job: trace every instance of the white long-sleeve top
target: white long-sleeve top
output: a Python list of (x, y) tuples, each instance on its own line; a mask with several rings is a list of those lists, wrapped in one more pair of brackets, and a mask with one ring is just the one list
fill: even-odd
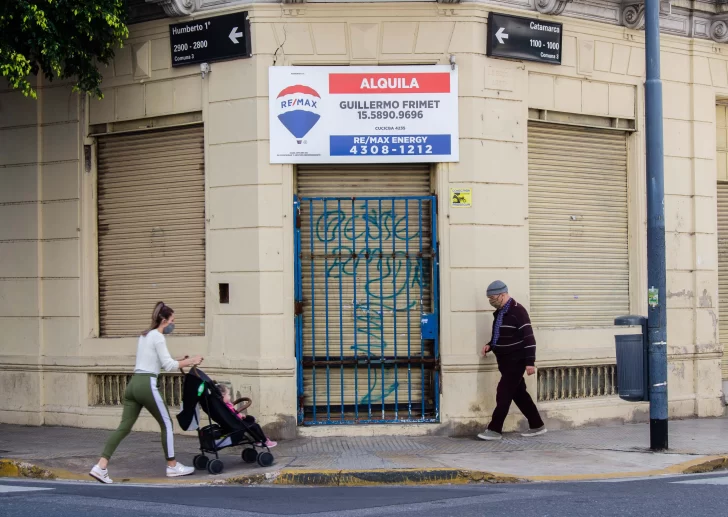
[(135, 373), (146, 373), (158, 375), (162, 368), (166, 371), (173, 371), (179, 368), (179, 362), (173, 359), (169, 353), (164, 335), (155, 329), (149, 332), (146, 336), (142, 335), (139, 339), (136, 360)]

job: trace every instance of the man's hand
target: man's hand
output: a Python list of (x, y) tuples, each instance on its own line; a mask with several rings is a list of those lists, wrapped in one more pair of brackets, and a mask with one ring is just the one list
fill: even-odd
[(482, 352), (482, 354), (483, 356), (487, 356), (487, 353), (491, 350), (491, 346), (488, 344), (487, 344), (483, 347)]
[(534, 366), (527, 366), (526, 368), (526, 372), (528, 376), (535, 374), (536, 370)]

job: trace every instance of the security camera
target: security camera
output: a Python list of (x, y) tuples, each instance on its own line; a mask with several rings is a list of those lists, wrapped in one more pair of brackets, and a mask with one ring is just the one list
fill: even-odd
[(202, 76), (203, 80), (205, 78), (207, 74), (211, 72), (210, 64), (206, 63), (201, 63), (200, 65), (200, 69)]
[(454, 55), (450, 55), (449, 61), (451, 66), (452, 70), (454, 70), (456, 65), (456, 59)]

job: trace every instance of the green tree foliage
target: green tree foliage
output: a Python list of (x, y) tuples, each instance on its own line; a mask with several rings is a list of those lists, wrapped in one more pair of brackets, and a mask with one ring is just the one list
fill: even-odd
[(114, 48), (121, 46), (127, 36), (125, 0), (0, 0), (0, 72), (10, 83), (11, 87), (19, 90), (26, 96), (36, 97), (36, 93), (28, 79), (29, 75), (41, 73), (50, 80), (72, 78), (76, 81), (74, 89), (102, 98), (100, 86), (102, 77), (97, 68), (97, 63), (108, 64), (114, 55)]

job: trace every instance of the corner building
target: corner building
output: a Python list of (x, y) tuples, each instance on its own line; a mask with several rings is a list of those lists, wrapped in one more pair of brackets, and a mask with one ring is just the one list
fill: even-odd
[[(0, 422), (114, 428), (118, 422), (124, 385), (133, 368), (137, 338), (158, 299), (176, 308), (178, 324), (168, 343), (173, 355), (203, 354), (205, 371), (255, 402), (251, 409), (272, 436), (396, 433), (461, 435), (480, 430), (490, 418), (499, 376), (493, 356), (482, 360), (478, 351), (490, 338), (492, 317), (484, 289), (491, 280), (502, 279), (531, 315), (538, 344), (537, 375), (527, 381), (550, 428), (648, 419), (648, 405), (622, 402), (616, 394), (614, 333), (636, 331), (613, 327), (614, 316), (647, 313), (643, 5), (608, 1), (599, 7), (583, 1), (511, 2), (248, 3), (222, 0), (152, 0), (131, 3), (130, 39), (103, 73), (104, 100), (81, 98), (66, 83), (36, 78), (37, 102), (2, 87), (0, 97), (0, 262)], [(728, 371), (722, 348), (728, 341), (728, 107), (728, 27), (718, 3), (685, 4), (662, 2), (667, 289), (670, 418), (721, 415)], [(271, 165), (268, 68), (280, 66), (450, 65), (452, 55), (458, 78), (459, 159), (456, 163)], [(214, 62), (203, 79), (198, 65), (172, 67), (169, 24), (247, 11), (253, 56)], [(563, 23), (561, 65), (486, 57), (488, 13), (494, 12)], [(344, 220), (378, 229), (383, 248), (394, 244), (393, 261), (373, 256), (341, 258), (338, 240)], [(166, 374), (162, 386), (170, 406), (179, 405), (180, 377)], [(472, 189), (471, 208), (452, 207), (450, 189)], [(381, 279), (394, 284), (365, 302), (362, 284)], [(364, 217), (359, 203), (323, 205), (322, 198), (373, 198)], [(395, 294), (409, 298), (406, 311), (393, 310), (381, 300)], [(350, 357), (356, 335), (377, 352)], [(397, 238), (413, 245), (404, 261), (397, 259)], [(515, 410), (506, 422), (506, 432), (524, 424)], [(422, 336), (422, 314), (439, 321)], [(321, 240), (318, 224), (337, 213)], [(138, 429), (156, 430), (154, 421), (141, 419)]]

